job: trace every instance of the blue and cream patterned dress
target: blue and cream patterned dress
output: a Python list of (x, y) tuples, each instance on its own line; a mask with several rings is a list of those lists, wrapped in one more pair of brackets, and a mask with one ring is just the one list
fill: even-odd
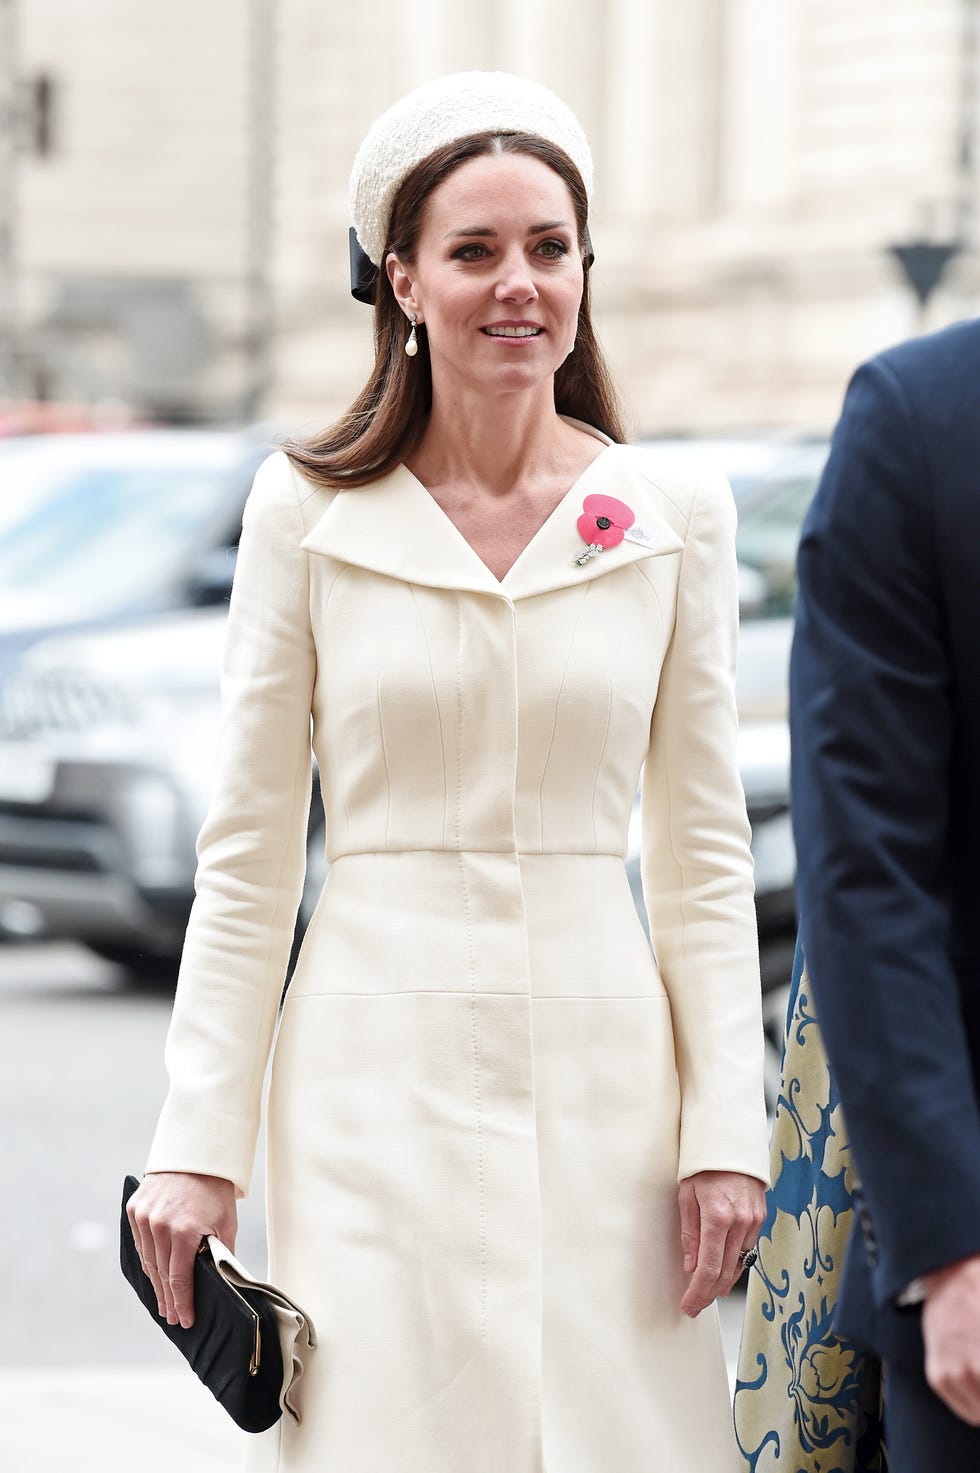
[(853, 1214), (854, 1171), (837, 1092), (828, 1067), (802, 951), (798, 945), (792, 980), (782, 1080), (772, 1139), (772, 1187), (768, 1199), (768, 1216), (758, 1242), (759, 1260), (749, 1274), (745, 1319), (734, 1405), (738, 1444), (748, 1473), (888, 1473), (883, 1437), (880, 1363), (835, 1335), (832, 1325), (841, 1268)]

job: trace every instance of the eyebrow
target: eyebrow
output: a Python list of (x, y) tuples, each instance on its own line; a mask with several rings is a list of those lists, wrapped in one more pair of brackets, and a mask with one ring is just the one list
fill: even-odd
[[(447, 233), (446, 239), (478, 236), (496, 238), (499, 232), (488, 226), (474, 226), (455, 230)], [(545, 233), (562, 228), (571, 229), (571, 223), (562, 219), (533, 225), (528, 228), (527, 235), (531, 236)]]

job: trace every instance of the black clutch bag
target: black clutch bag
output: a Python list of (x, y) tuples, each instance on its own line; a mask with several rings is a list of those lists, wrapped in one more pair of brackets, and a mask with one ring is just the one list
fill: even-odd
[(128, 1200), (140, 1183), (127, 1175), (123, 1193), (120, 1242), (121, 1270), (155, 1321), (240, 1428), (251, 1433), (266, 1431), (285, 1413), (300, 1421), (295, 1392), (304, 1367), (300, 1352), (316, 1347), (315, 1331), (309, 1317), (281, 1291), (252, 1277), (216, 1237), (204, 1238), (194, 1264), (194, 1323), (189, 1329), (171, 1325), (159, 1315), (155, 1291), (140, 1262), (126, 1210)]

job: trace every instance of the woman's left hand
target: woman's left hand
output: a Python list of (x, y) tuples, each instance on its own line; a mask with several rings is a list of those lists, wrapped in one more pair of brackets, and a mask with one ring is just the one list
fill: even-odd
[(685, 1272), (692, 1275), (680, 1305), (682, 1312), (693, 1318), (717, 1298), (727, 1296), (744, 1269), (738, 1254), (753, 1247), (766, 1216), (764, 1184), (755, 1177), (733, 1172), (703, 1171), (683, 1180), (679, 1188), (681, 1239)]

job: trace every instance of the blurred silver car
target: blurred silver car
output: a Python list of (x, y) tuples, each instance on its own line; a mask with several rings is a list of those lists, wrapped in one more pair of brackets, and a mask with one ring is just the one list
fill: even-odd
[(244, 499), (256, 468), (269, 449), (268, 437), (259, 432), (182, 429), (153, 429), (111, 433), (31, 436), (0, 442), (0, 684), (26, 649), (45, 636), (67, 629), (106, 627), (150, 612), (226, 601), (230, 585)]
[(0, 696), (0, 932), (9, 936), (74, 938), (141, 977), (171, 974), (178, 956), (192, 896), (195, 839), (206, 808), (213, 774), (219, 718), (219, 681), (226, 609), (219, 607), (188, 611), (110, 631), (45, 640), (28, 653)]
[[(244, 500), (258, 464), (268, 452), (270, 436), (256, 430), (141, 429), (127, 432), (28, 436), (0, 442), (0, 710), (7, 679), (31, 647), (61, 631), (101, 630), (177, 608), (225, 605), (230, 588)], [(133, 741), (133, 726), (103, 686), (98, 695), (82, 670), (74, 687), (63, 683), (59, 709), (18, 709), (14, 695), (6, 709), (6, 729), (20, 738), (13, 748), (0, 745), (0, 857), (31, 870), (36, 885), (65, 890), (68, 874), (77, 921), (70, 921), (72, 906), (60, 905), (54, 934), (85, 934), (89, 890), (103, 895), (102, 871), (125, 866), (123, 854), (82, 857), (74, 849), (73, 833), (52, 810), (49, 778), (54, 760), (44, 745), (58, 735), (91, 743), (104, 725)], [(73, 804), (71, 822), (109, 798), (119, 819), (112, 832), (149, 820), (146, 790), (134, 808), (104, 762), (90, 764), (86, 804)], [(14, 934), (34, 929), (26, 909), (17, 907), (18, 884), (0, 882), (0, 905)], [(129, 763), (145, 760), (127, 745)]]

